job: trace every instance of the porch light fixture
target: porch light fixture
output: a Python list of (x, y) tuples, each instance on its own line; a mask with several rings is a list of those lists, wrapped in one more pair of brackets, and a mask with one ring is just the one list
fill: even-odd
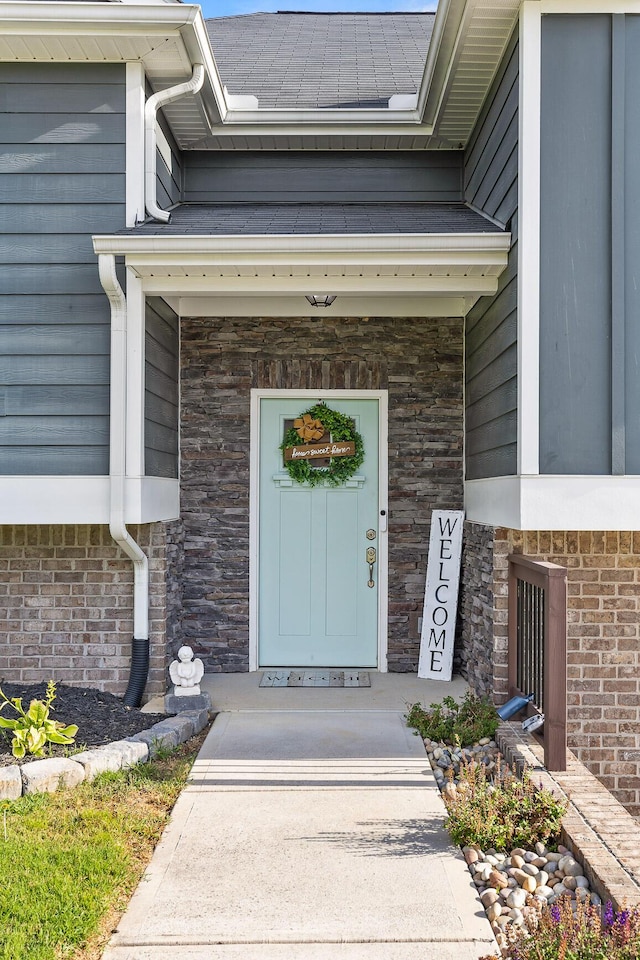
[(329, 307), (335, 300), (337, 295), (306, 295), (306, 298), (310, 305), (317, 307)]

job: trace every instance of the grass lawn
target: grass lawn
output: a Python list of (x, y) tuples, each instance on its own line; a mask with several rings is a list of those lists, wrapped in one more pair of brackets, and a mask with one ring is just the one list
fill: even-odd
[(117, 773), (100, 775), (94, 782), (53, 794), (33, 794), (12, 802), (0, 801), (0, 960), (98, 960), (160, 837), (177, 796), (184, 785), (204, 734), (180, 747), (173, 755)]

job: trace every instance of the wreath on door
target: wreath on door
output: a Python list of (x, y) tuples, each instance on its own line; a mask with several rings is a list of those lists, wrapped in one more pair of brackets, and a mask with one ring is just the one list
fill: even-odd
[[(293, 426), (287, 430), (280, 448), (285, 458), (284, 465), (291, 478), (299, 483), (306, 483), (313, 487), (326, 482), (332, 486), (339, 486), (351, 478), (363, 463), (365, 454), (363, 438), (355, 428), (353, 420), (348, 416), (328, 407), (323, 403), (317, 403), (299, 415), (294, 421)], [(313, 452), (313, 445), (326, 445), (329, 449), (326, 455), (331, 459), (328, 467), (313, 467), (313, 458), (304, 456)], [(331, 449), (339, 449), (341, 442), (350, 445), (354, 452), (347, 455), (331, 455)], [(287, 451), (295, 451), (299, 454), (287, 460)]]

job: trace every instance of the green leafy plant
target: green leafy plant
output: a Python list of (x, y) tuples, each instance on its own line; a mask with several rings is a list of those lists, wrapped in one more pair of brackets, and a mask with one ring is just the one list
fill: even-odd
[(13, 719), (0, 717), (0, 727), (12, 731), (12, 755), (18, 759), (22, 758), (28, 753), (36, 757), (44, 757), (44, 747), (48, 744), (72, 744), (79, 727), (73, 724), (69, 725), (50, 719), (49, 715), (56, 696), (54, 681), (49, 681), (45, 701), (33, 699), (27, 711), (23, 709), (22, 698), (15, 697), (10, 699), (0, 690), (0, 711), (8, 704), (18, 716)]
[(486, 698), (478, 697), (468, 690), (460, 704), (452, 696), (445, 696), (441, 703), (432, 703), (429, 711), (418, 703), (412, 705), (406, 718), (409, 726), (414, 727), (421, 737), (452, 744), (456, 742), (464, 746), (473, 744), (481, 739), (493, 737), (499, 725), (500, 720), (492, 703)]
[(562, 818), (567, 808), (567, 802), (546, 789), (535, 787), (528, 769), (524, 770), (521, 778), (498, 758), (494, 770), (489, 774), (484, 764), (473, 761), (461, 765), (456, 791), (447, 791), (443, 794), (448, 814), (445, 825), (453, 841), (462, 846), (475, 844), (484, 849), (510, 850), (516, 847), (531, 848), (538, 840), (546, 843), (556, 841), (559, 835)]
[[(535, 910), (525, 917), (524, 927), (509, 925), (505, 930), (506, 944), (503, 955), (510, 960), (636, 960), (640, 955), (640, 906), (630, 910), (614, 911), (611, 902), (607, 903), (604, 913), (588, 901), (578, 901), (573, 912), (570, 897), (564, 896), (549, 908), (536, 901), (532, 902)], [(486, 956), (481, 960), (497, 960), (496, 955)]]

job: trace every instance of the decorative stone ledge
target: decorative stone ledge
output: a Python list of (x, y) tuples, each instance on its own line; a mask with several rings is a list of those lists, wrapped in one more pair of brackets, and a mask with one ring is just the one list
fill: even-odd
[(42, 792), (54, 792), (59, 789), (74, 787), (84, 781), (92, 781), (99, 773), (127, 768), (151, 759), (162, 749), (174, 748), (204, 729), (211, 718), (209, 712), (204, 709), (184, 712), (176, 717), (169, 717), (140, 732), (129, 738), (77, 754), (70, 758), (47, 758), (30, 762), (21, 766), (15, 765), (0, 767), (0, 800), (15, 800), (24, 794)]
[(507, 761), (521, 770), (525, 764), (532, 770), (536, 783), (568, 798), (569, 807), (563, 821), (562, 842), (580, 862), (592, 887), (605, 902), (610, 900), (616, 910), (640, 904), (640, 841), (637, 821), (572, 753), (568, 752), (567, 771), (550, 773), (544, 766), (542, 746), (530, 734), (524, 733), (518, 723), (502, 723), (494, 738)]

